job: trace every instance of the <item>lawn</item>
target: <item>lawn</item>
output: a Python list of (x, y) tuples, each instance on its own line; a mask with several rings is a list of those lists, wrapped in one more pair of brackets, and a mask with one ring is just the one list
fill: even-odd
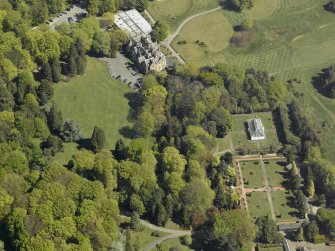
[[(227, 40), (231, 33), (223, 34), (219, 31), (228, 31), (229, 27), (213, 30), (211, 34), (207, 34), (212, 30), (202, 26), (196, 27), (197, 19), (201, 19), (205, 22), (205, 18), (201, 17), (191, 20), (181, 32), (180, 37), (187, 37), (192, 35), (195, 31), (187, 27), (195, 27), (199, 34), (206, 32), (208, 39), (214, 40), (207, 42), (208, 47), (201, 49), (197, 52), (192, 54), (195, 46), (191, 43), (184, 45), (177, 45), (178, 36), (173, 43), (174, 47), (186, 61), (199, 66), (220, 62), (224, 62), (248, 68), (252, 67), (262, 70), (266, 70), (280, 80), (285, 81), (295, 77), (301, 80), (301, 84), (296, 84), (297, 89), (305, 93), (307, 99), (314, 109), (312, 113), (318, 121), (328, 120), (331, 124), (335, 124), (335, 100), (323, 96), (317, 92), (312, 83), (312, 78), (324, 68), (335, 62), (335, 37), (335, 15), (324, 10), (323, 6), (328, 0), (258, 0), (255, 6), (252, 10), (239, 13), (227, 10), (220, 11), (206, 15), (209, 20), (214, 15), (223, 12), (229, 23), (225, 25), (233, 26), (238, 24), (247, 16), (256, 20), (257, 28), (257, 33), (254, 40), (248, 47), (238, 48), (231, 45), (219, 51), (213, 49), (212, 42), (225, 35)], [(326, 157), (335, 161), (335, 126), (324, 147), (323, 151)]]
[(264, 177), (260, 164), (260, 160), (255, 160), (257, 161), (240, 162), (240, 164), (242, 171), (242, 175), (244, 180), (244, 184), (246, 188), (260, 188), (264, 187)]
[(252, 191), (251, 196), (247, 196), (248, 205), (249, 211), (252, 217), (256, 218), (262, 216), (271, 216), (271, 213), (269, 203), (266, 192), (253, 192)]
[(295, 208), (291, 207), (292, 203), (293, 197), (288, 191), (272, 191), (271, 194), (273, 202), (275, 213), (277, 217), (277, 222), (286, 221), (295, 221), (296, 219), (297, 211)]
[(282, 161), (269, 161), (269, 164), (265, 164), (269, 182), (270, 186), (275, 187), (282, 187), (285, 179), (285, 174), (287, 173), (286, 168), (286, 162)]
[[(233, 29), (228, 20), (224, 15), (223, 11), (216, 11), (216, 12), (199, 17), (188, 23), (183, 27), (182, 31), (176, 38), (173, 42), (172, 45), (182, 56), (185, 59), (190, 62), (196, 61), (200, 58), (204, 57), (205, 59), (208, 53), (216, 53), (221, 51), (226, 48), (229, 44), (229, 40), (233, 33)], [(212, 65), (212, 63), (209, 59), (205, 64)], [(186, 41), (186, 44), (180, 44), (181, 41)], [(204, 43), (204, 45), (200, 45), (200, 43)]]
[(227, 150), (231, 150), (230, 148), (228, 136), (227, 136), (223, 138), (216, 138), (217, 148), (217, 152), (222, 152)]
[(188, 17), (201, 12), (218, 7), (218, 0), (161, 0), (159, 1), (149, 1), (149, 5), (148, 10), (155, 20), (159, 21), (163, 21), (170, 25), (170, 32), (173, 33), (178, 27), (182, 22), (184, 20)]
[[(106, 64), (100, 60), (88, 57), (86, 72), (84, 75), (72, 78), (68, 83), (60, 83), (55, 85), (55, 93), (53, 99), (60, 108), (63, 114), (64, 121), (68, 119), (72, 119), (78, 122), (82, 128), (84, 138), (89, 138), (91, 137), (94, 126), (98, 126), (104, 129), (107, 139), (108, 147), (113, 149), (116, 141), (122, 137), (119, 130), (124, 127), (131, 125), (128, 119), (130, 108), (128, 104), (128, 100), (124, 95), (133, 91), (120, 82), (111, 78), (108, 74)], [(67, 162), (76, 149), (75, 144), (66, 144), (64, 153), (57, 157), (61, 161)]]
[[(267, 151), (272, 144), (280, 148), (281, 144), (278, 138), (276, 128), (273, 119), (272, 113), (268, 112), (263, 113), (259, 113), (245, 114), (234, 115), (233, 118), (232, 131), (229, 133), (232, 139), (233, 143), (235, 149), (243, 148), (247, 148), (251, 150), (251, 153), (256, 153), (263, 150)], [(266, 136), (264, 140), (254, 141), (249, 140), (246, 133), (247, 127), (246, 123), (248, 119), (253, 119), (256, 118), (261, 118), (265, 128), (265, 132)]]

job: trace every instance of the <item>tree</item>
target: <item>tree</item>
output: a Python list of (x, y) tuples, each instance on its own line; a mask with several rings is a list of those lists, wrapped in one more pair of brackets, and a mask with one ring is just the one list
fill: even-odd
[(77, 74), (81, 75), (85, 73), (86, 64), (86, 60), (85, 55), (84, 56), (80, 56), (76, 57), (76, 62), (75, 60), (77, 70)]
[(110, 37), (107, 31), (98, 31), (94, 34), (91, 48), (92, 52), (93, 52), (100, 56), (109, 56), (110, 54)]
[(308, 180), (307, 186), (306, 188), (306, 192), (308, 196), (308, 197), (312, 197), (313, 196), (315, 192), (314, 181), (312, 180)]
[(295, 240), (300, 242), (303, 241), (304, 241), (304, 231), (303, 227), (300, 227), (295, 234)]
[(99, 11), (99, 1), (97, 0), (89, 0), (88, 7), (87, 9), (89, 14), (92, 15), (97, 15)]
[(52, 81), (52, 72), (51, 67), (48, 61), (44, 60), (42, 63), (41, 75), (41, 79), (44, 79), (48, 81)]
[(130, 223), (131, 225), (131, 229), (137, 232), (137, 231), (141, 231), (143, 227), (142, 226), (140, 221), (140, 217), (138, 213), (137, 212), (133, 212), (131, 216)]
[(64, 124), (63, 129), (61, 133), (61, 137), (63, 138), (65, 142), (72, 142), (79, 141), (82, 137), (81, 131), (81, 127), (78, 123), (73, 120), (67, 120)]
[(311, 222), (307, 225), (306, 226), (304, 229), (305, 236), (307, 240), (312, 242), (314, 241), (314, 237), (319, 234), (319, 229), (317, 223), (314, 221)]
[(49, 100), (51, 100), (53, 96), (54, 92), (54, 90), (50, 82), (45, 80), (42, 80), (39, 86), (37, 87), (36, 91), (41, 103), (43, 104), (47, 104)]
[[(205, 212), (205, 210), (211, 206), (214, 198), (215, 194), (214, 192), (204, 180), (196, 179), (187, 184), (180, 192), (179, 195), (184, 208), (184, 212), (186, 211), (191, 216), (196, 213)], [(188, 218), (184, 219), (186, 224), (190, 224), (191, 218), (186, 217)]]
[(60, 140), (57, 136), (51, 135), (49, 135), (46, 141), (46, 148), (48, 148), (49, 149), (52, 156), (55, 156), (55, 154), (61, 151), (63, 151), (63, 145), (61, 139)]
[(328, 4), (326, 6), (327, 10), (331, 11), (331, 12), (335, 13), (335, 0), (329, 0)]
[(119, 160), (118, 161), (126, 159), (127, 151), (127, 149), (125, 145), (123, 140), (121, 139), (119, 139), (116, 143), (114, 152), (113, 152), (115, 159)]
[(229, 0), (228, 3), (235, 9), (239, 11), (242, 11), (244, 9), (249, 9), (253, 7), (254, 5), (254, 0)]
[(193, 238), (197, 240), (206, 246), (208, 250), (225, 250), (229, 251), (238, 250), (242, 250), (252, 244), (255, 237), (256, 229), (254, 224), (252, 220), (245, 211), (241, 210), (228, 210), (230, 211), (225, 211), (215, 214), (208, 219), (208, 221), (196, 228), (193, 232)]
[(215, 108), (211, 114), (210, 117), (211, 120), (216, 122), (217, 132), (218, 132), (217, 136), (221, 138), (223, 138), (226, 134), (227, 136), (228, 131), (231, 130), (232, 126), (232, 117), (229, 111), (226, 109), (222, 107), (217, 107), (219, 108)]
[(155, 39), (160, 42), (164, 40), (168, 35), (169, 31), (168, 26), (166, 23), (157, 21), (159, 22), (156, 22), (153, 30), (152, 34)]
[(46, 21), (46, 20), (48, 16), (48, 6), (46, 1), (33, 0), (32, 2), (31, 11), (32, 21), (33, 25), (38, 25)]
[(68, 74), (71, 78), (72, 77), (76, 76), (78, 72), (77, 69), (77, 64), (76, 60), (78, 56), (77, 57), (77, 53), (76, 50), (74, 46), (72, 47), (71, 45), (71, 50), (70, 55), (68, 61)]
[(81, 149), (81, 150), (75, 153), (74, 158), (76, 165), (76, 169), (81, 173), (82, 173), (88, 170), (92, 170), (94, 166), (95, 158), (94, 153), (93, 153), (90, 151), (85, 149)]
[(98, 152), (104, 148), (106, 144), (106, 137), (104, 132), (103, 129), (100, 128), (95, 126), (93, 132), (91, 139), (92, 148), (94, 152)]
[(3, 84), (0, 78), (0, 111), (11, 110), (13, 110), (12, 109), (14, 105), (14, 99), (12, 95), (5, 86), (4, 82)]
[(61, 111), (55, 103), (54, 103), (50, 110), (50, 111), (48, 114), (48, 120), (49, 126), (52, 131), (56, 133), (60, 133), (62, 131), (63, 125), (63, 116)]
[(292, 190), (299, 190), (301, 186), (301, 179), (299, 175), (297, 173), (296, 175), (292, 175), (290, 179), (290, 182)]
[(283, 237), (278, 231), (277, 225), (276, 225), (275, 221), (270, 218), (267, 216), (263, 217), (261, 217), (257, 218), (256, 223), (255, 223), (258, 228), (257, 232), (256, 237), (259, 241), (263, 243), (270, 244), (279, 243), (283, 241)]
[(154, 131), (155, 127), (155, 123), (154, 116), (150, 113), (145, 111), (139, 114), (137, 123), (135, 125), (135, 129), (138, 134), (143, 137), (151, 136)]
[(58, 83), (61, 79), (61, 70), (60, 63), (58, 58), (54, 58), (50, 60), (51, 68), (52, 77), (52, 81), (55, 83)]

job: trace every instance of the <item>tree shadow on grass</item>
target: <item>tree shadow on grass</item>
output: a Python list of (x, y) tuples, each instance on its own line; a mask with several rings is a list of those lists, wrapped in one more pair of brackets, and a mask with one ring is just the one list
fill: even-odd
[(131, 92), (127, 93), (125, 93), (124, 96), (128, 101), (128, 105), (136, 112), (138, 112), (142, 106), (143, 105), (143, 101), (141, 97), (142, 96), (137, 93)]
[(137, 135), (134, 128), (129, 126), (126, 126), (122, 127), (120, 130), (119, 128), (119, 133), (124, 137), (126, 138), (133, 139), (137, 137)]
[(284, 133), (283, 125), (282, 124), (278, 110), (275, 110), (272, 114), (273, 121), (276, 129), (277, 136), (280, 142), (280, 143), (285, 144), (287, 143), (286, 140)]
[(83, 149), (92, 150), (92, 148), (91, 139), (89, 138), (85, 138), (87, 139), (80, 139), (80, 140), (76, 142), (78, 144), (77, 149), (80, 149), (78, 150)]
[(327, 89), (323, 86), (325, 81), (325, 76), (328, 70), (330, 70), (327, 68), (325, 68), (321, 70), (322, 71), (318, 73), (317, 76), (313, 76), (312, 79), (312, 83), (315, 89), (322, 95), (326, 97), (331, 98)]

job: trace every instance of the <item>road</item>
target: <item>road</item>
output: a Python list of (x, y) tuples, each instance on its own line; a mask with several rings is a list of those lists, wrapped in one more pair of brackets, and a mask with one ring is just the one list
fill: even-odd
[(170, 234), (162, 237), (161, 237), (153, 242), (149, 243), (148, 245), (143, 248), (143, 251), (149, 251), (155, 248), (157, 244), (159, 244), (166, 240), (170, 239), (175, 238), (181, 237), (187, 235), (191, 235), (191, 231), (181, 230), (175, 230), (156, 226), (146, 221), (142, 220), (141, 219), (141, 224), (148, 228), (166, 233), (168, 233)]
[(176, 51), (172, 48), (171, 44), (172, 42), (180, 32), (185, 25), (190, 21), (195, 18), (211, 13), (219, 10), (223, 8), (220, 5), (219, 7), (199, 13), (198, 13), (187, 18), (182, 22), (174, 33), (169, 35), (162, 43), (164, 45), (172, 52), (173, 57), (176, 57), (178, 61), (182, 64), (185, 64), (185, 62)]

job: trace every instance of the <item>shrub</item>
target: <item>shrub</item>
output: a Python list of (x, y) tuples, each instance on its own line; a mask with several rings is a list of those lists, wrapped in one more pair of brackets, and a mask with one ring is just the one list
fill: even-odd
[(192, 243), (192, 237), (190, 235), (186, 235), (181, 237), (180, 238), (181, 245), (182, 244), (186, 246), (190, 246)]
[(152, 236), (157, 237), (161, 237), (162, 235), (163, 234), (159, 231), (156, 230), (152, 232), (151, 235)]

